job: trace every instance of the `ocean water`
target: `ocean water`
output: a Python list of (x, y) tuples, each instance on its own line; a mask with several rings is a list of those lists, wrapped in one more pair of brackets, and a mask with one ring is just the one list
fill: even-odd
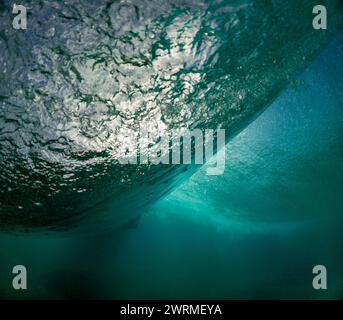
[[(321, 34), (322, 40), (312, 43), (314, 35), (303, 31), (303, 39), (310, 38), (304, 47), (295, 48), (296, 41), (287, 47), (292, 56), (310, 55), (312, 62), (301, 63), (296, 58), (290, 66), (279, 65), (270, 69), (255, 70), (260, 77), (266, 71), (265, 81), (270, 81), (259, 98), (242, 102), (242, 111), (253, 109), (247, 118), (237, 120), (237, 129), (233, 129), (226, 146), (226, 172), (220, 176), (207, 176), (205, 168), (201, 168), (187, 180), (189, 173), (180, 177), (174, 172), (175, 180), (154, 195), (148, 206), (136, 211), (140, 217), (105, 231), (100, 227), (101, 223), (108, 224), (108, 216), (127, 213), (121, 202), (115, 201), (101, 210), (97, 208), (95, 212), (109, 211), (104, 213), (105, 222), (97, 220), (94, 227), (91, 219), (83, 223), (89, 227), (81, 233), (65, 232), (46, 234), (31, 231), (40, 226), (66, 227), (66, 221), (50, 219), (47, 215), (48, 202), (42, 204), (37, 211), (24, 210), (24, 219), (16, 209), (12, 218), (5, 209), (18, 204), (21, 199), (33, 204), (31, 188), (27, 193), (9, 197), (9, 193), (2, 192), (1, 200), (0, 224), (4, 230), (9, 226), (14, 230), (29, 227), (31, 232), (12, 233), (2, 232), (0, 236), (0, 298), (120, 298), (137, 299), (186, 298), (254, 299), (273, 298), (314, 299), (343, 298), (343, 240), (342, 236), (343, 144), (343, 34), (329, 35)], [(27, 265), (29, 290), (15, 291), (11, 288), (12, 267), (17, 264)], [(328, 291), (315, 291), (312, 286), (312, 268), (319, 264), (326, 265), (328, 272)], [(254, 14), (254, 9), (236, 9), (243, 3), (237, 0), (228, 13)], [(240, 88), (230, 87), (230, 91), (216, 97), (219, 108), (224, 108), (223, 101)], [(131, 201), (138, 197), (140, 205), (142, 188), (133, 194), (129, 191)], [(256, 87), (245, 85), (244, 90), (248, 97)], [(234, 73), (232, 77), (240, 84), (243, 75)], [(8, 181), (5, 170), (1, 169), (1, 181)], [(304, 22), (296, 20), (293, 25), (296, 30)], [(283, 42), (292, 33), (280, 33)], [(150, 190), (161, 189), (159, 183), (153, 184)], [(3, 158), (5, 142), (0, 140)], [(7, 99), (1, 95), (1, 101), (5, 106)], [(229, 129), (231, 124), (219, 120)], [(174, 191), (155, 201), (173, 188)], [(8, 131), (2, 131), (2, 137), (6, 137)], [(27, 215), (33, 214), (33, 219), (26, 219)], [(191, 3), (199, 10), (198, 3)], [(8, 109), (2, 112), (8, 117)], [(274, 19), (272, 14), (265, 19)], [(313, 54), (322, 51), (318, 57)], [(323, 51), (326, 42), (329, 46)]]
[(121, 165), (118, 159), (131, 156), (136, 152), (135, 139), (128, 132), (139, 132), (141, 127), (147, 129), (151, 135), (140, 150), (140, 155), (155, 158), (159, 147), (158, 137), (172, 129), (181, 131), (196, 129), (225, 129), (227, 142), (261, 113), (275, 98), (317, 55), (343, 25), (341, 0), (324, 1), (330, 18), (330, 27), (326, 30), (316, 30), (312, 27), (314, 0), (270, 1), (223, 0), (113, 1), (28, 1), (28, 26), (25, 32), (12, 28), (12, 0), (0, 1), (0, 67), (2, 71), (0, 79), (0, 228), (5, 231), (69, 230), (84, 224), (85, 228), (120, 227), (137, 218), (137, 211), (166, 195), (199, 168), (193, 165)]

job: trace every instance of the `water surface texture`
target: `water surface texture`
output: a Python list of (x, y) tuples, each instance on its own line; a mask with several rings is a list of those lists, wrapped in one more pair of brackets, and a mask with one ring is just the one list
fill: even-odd
[[(28, 29), (24, 31), (12, 29), (12, 1), (0, 1), (0, 230), (0, 299), (50, 298), (185, 299), (343, 298), (343, 240), (342, 236), (343, 178), (343, 66), (342, 1), (321, 1), (328, 9), (328, 30), (315, 31), (312, 27), (314, 1), (244, 1), (146, 0), (116, 1), (28, 1)], [(226, 172), (219, 176), (206, 176), (206, 167), (161, 165), (130, 166), (118, 164), (121, 143), (132, 144), (127, 129), (138, 130), (141, 125), (155, 132), (164, 132), (172, 128), (226, 129)], [(312, 268), (318, 264), (326, 266), (328, 273), (328, 290), (318, 292), (312, 288)], [(16, 291), (12, 289), (13, 265), (25, 265), (28, 273), (28, 290)], [(153, 141), (143, 152), (150, 154), (159, 141)], [(42, 230), (60, 231), (43, 235)], [(83, 233), (74, 232), (82, 224)]]
[[(209, 177), (203, 168), (172, 193), (148, 209), (139, 223), (127, 225), (125, 230), (81, 237), (40, 236), (36, 233), (29, 235), (0, 235), (0, 298), (56, 298), (182, 299), (250, 299), (334, 299), (343, 298), (343, 241), (342, 237), (343, 143), (343, 83), (341, 77), (343, 73), (343, 34), (342, 32), (288, 90), (284, 91), (260, 117), (227, 144), (226, 151), (226, 170), (223, 176)], [(28, 290), (19, 292), (11, 289), (12, 269), (15, 264), (24, 264), (28, 270)], [(316, 291), (312, 286), (312, 267), (319, 264), (325, 265), (328, 273), (328, 289)]]
[[(311, 0), (267, 1), (237, 0), (197, 1), (193, 0), (71, 1), (25, 1), (29, 11), (27, 31), (12, 29), (12, 1), (0, 1), (0, 229), (7, 230), (68, 229), (87, 217), (92, 217), (85, 225), (105, 225), (111, 228), (119, 227), (136, 217), (140, 209), (165, 195), (197, 169), (192, 166), (126, 166), (118, 163), (122, 143), (133, 144), (126, 132), (143, 126), (154, 132), (164, 132), (170, 129), (226, 129), (227, 141), (261, 113), (325, 46), (342, 25), (342, 2), (337, 0), (321, 1), (327, 6), (329, 18), (329, 29), (317, 31), (312, 28), (312, 9), (316, 2)], [(158, 142), (152, 139), (143, 153), (150, 154)]]

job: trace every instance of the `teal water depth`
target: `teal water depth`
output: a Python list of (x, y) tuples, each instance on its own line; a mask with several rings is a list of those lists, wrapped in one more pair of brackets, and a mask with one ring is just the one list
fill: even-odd
[[(0, 235), (0, 297), (5, 298), (152, 298), (159, 299), (163, 298), (278, 299), (312, 299), (343, 298), (343, 196), (343, 139), (343, 34), (341, 33), (331, 44), (290, 87), (281, 94), (265, 112), (226, 146), (226, 168), (224, 176), (208, 177), (203, 168), (168, 196), (147, 209), (141, 220), (126, 226), (124, 230), (99, 235), (68, 238), (53, 237)], [(15, 292), (11, 287), (11, 267), (16, 264), (24, 264), (28, 268), (29, 289), (24, 292)], [(328, 290), (317, 291), (312, 288), (312, 267), (319, 264), (326, 265), (328, 272)]]

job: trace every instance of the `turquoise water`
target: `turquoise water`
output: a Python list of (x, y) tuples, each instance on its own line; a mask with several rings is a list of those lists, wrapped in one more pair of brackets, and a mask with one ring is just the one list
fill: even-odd
[[(119, 227), (137, 218), (137, 211), (163, 197), (194, 173), (197, 168), (189, 165), (179, 166), (154, 165), (130, 166), (120, 164), (118, 159), (126, 155), (130, 156), (134, 138), (127, 135), (129, 131), (139, 132), (139, 127), (147, 128), (149, 133), (162, 135), (172, 129), (225, 129), (227, 141), (253, 121), (304, 69), (322, 50), (343, 25), (342, 3), (338, 0), (324, 0), (330, 19), (330, 27), (326, 30), (316, 30), (312, 27), (314, 0), (264, 1), (240, 0), (182, 0), (84, 1), (28, 1), (28, 28), (24, 32), (12, 28), (11, 0), (0, 1), (0, 78), (0, 228), (5, 231), (69, 230), (84, 224), (86, 231), (90, 225), (95, 229)], [(141, 151), (141, 155), (150, 156), (158, 146), (158, 138), (151, 136)], [(128, 153), (121, 145), (129, 146)]]
[[(0, 298), (110, 298), (145, 299), (177, 298), (264, 299), (343, 298), (343, 240), (342, 236), (343, 144), (343, 33), (336, 34), (343, 21), (338, 1), (326, 1), (330, 15), (329, 30), (316, 32), (311, 27), (311, 7), (315, 1), (260, 2), (248, 1), (165, 1), (158, 14), (155, 9), (157, 2), (132, 1), (134, 6), (120, 6), (118, 1), (98, 2), (88, 0), (85, 6), (57, 1), (49, 8), (44, 0), (33, 5), (31, 19), (47, 25), (19, 34), (10, 29), (0, 29), (0, 65), (7, 72), (0, 74), (0, 229)], [(228, 130), (225, 173), (220, 176), (207, 176), (204, 168), (144, 168), (123, 169), (115, 162), (117, 154), (111, 149), (116, 140), (112, 125), (120, 123), (130, 128), (132, 117), (144, 122), (195, 127), (222, 126)], [(24, 264), (28, 271), (28, 291), (14, 291), (11, 286), (13, 265)], [(312, 267), (324, 264), (328, 271), (328, 291), (315, 291), (312, 287)], [(128, 85), (135, 79), (145, 96), (135, 96), (133, 92), (111, 90), (121, 83)], [(159, 97), (150, 115), (143, 107), (153, 92)], [(0, 3), (1, 27), (7, 24), (8, 0)], [(166, 50), (165, 56), (148, 55), (143, 49)], [(92, 75), (88, 64), (98, 59), (98, 67)], [(192, 83), (194, 70), (202, 75), (200, 83)], [(173, 67), (163, 79), (165, 63)], [(135, 112), (120, 107), (125, 100)], [(188, 78), (179, 69), (185, 62)], [(138, 9), (143, 19), (130, 15)], [(94, 21), (103, 23), (93, 32)], [(54, 233), (43, 234), (41, 230), (54, 229)], [(187, 51), (189, 41), (197, 45)], [(133, 30), (138, 31), (130, 38), (125, 37)], [(82, 224), (82, 233), (73, 229)], [(170, 84), (170, 75), (177, 75)], [(171, 91), (162, 91), (164, 85)]]
[[(2, 297), (89, 298), (279, 298), (307, 298), (322, 299), (343, 297), (343, 273), (342, 204), (343, 172), (342, 168), (343, 150), (342, 140), (343, 120), (343, 84), (341, 80), (343, 69), (343, 34), (340, 34), (329, 47), (298, 79), (291, 88), (285, 90), (263, 114), (227, 145), (227, 166), (224, 176), (210, 177), (201, 170), (171, 194), (151, 207), (138, 222), (119, 232), (79, 238), (0, 236), (1, 252), (0, 292)], [(13, 264), (27, 264), (29, 272), (29, 290), (20, 294), (10, 289), (10, 272)], [(328, 269), (328, 291), (316, 291), (312, 289), (312, 267), (323, 263)]]

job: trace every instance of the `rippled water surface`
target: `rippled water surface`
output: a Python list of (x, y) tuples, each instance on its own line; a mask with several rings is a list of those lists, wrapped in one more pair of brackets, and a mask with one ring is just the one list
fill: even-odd
[[(0, 298), (31, 298), (200, 299), (337, 299), (343, 297), (343, 240), (342, 236), (343, 178), (343, 57), (342, 10), (340, 1), (321, 1), (327, 6), (330, 19), (328, 31), (313, 31), (312, 26), (312, 8), (316, 1), (233, 1), (89, 1), (26, 1), (29, 7), (28, 30), (24, 32), (11, 29), (11, 1), (0, 1), (0, 236)], [(127, 129), (137, 129), (141, 123), (155, 133), (173, 128), (226, 128), (227, 136), (225, 173), (219, 176), (206, 176), (206, 167), (184, 166), (123, 166), (118, 163), (121, 143), (133, 143), (126, 135)], [(27, 266), (29, 290), (15, 291), (12, 287), (12, 267), (19, 264)], [(312, 268), (319, 264), (325, 265), (328, 273), (328, 290), (314, 290)], [(60, 231), (42, 235), (42, 229)], [(74, 228), (81, 225), (82, 233), (76, 233)], [(143, 150), (149, 155), (154, 147)]]
[[(123, 1), (26, 1), (29, 10), (28, 29), (24, 32), (11, 28), (11, 1), (0, 1), (0, 144), (0, 228), (13, 230), (39, 227), (65, 229), (86, 217), (95, 216), (91, 223), (104, 224), (103, 219), (115, 227), (135, 218), (138, 209), (156, 200), (176, 186), (196, 169), (189, 166), (125, 166), (118, 163), (123, 143), (129, 146), (133, 143), (127, 135), (128, 129), (136, 130), (140, 125), (152, 132), (164, 132), (172, 128), (226, 129), (228, 139), (258, 115), (295, 76), (310, 62), (343, 23), (340, 1), (325, 1), (330, 17), (330, 28), (326, 31), (314, 31), (312, 27), (312, 9), (315, 1), (199, 1), (189, 0), (147, 1), (143, 0)], [(142, 153), (150, 154), (158, 142), (152, 138)]]

